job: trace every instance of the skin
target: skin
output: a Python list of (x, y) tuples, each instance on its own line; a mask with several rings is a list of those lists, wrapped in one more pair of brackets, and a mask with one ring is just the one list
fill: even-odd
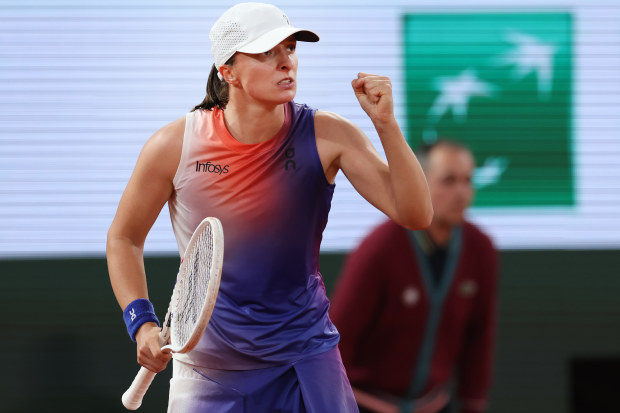
[(466, 209), (470, 206), (474, 193), (472, 182), (472, 176), (475, 166), (472, 154), (467, 149), (443, 145), (439, 145), (432, 150), (429, 155), (427, 171), (427, 179), (434, 212), (434, 217), (427, 231), (435, 243), (439, 245), (448, 245), (452, 229), (463, 222)]
[[(337, 172), (341, 169), (359, 193), (373, 205), (400, 224), (411, 229), (423, 229), (430, 224), (433, 214), (427, 183), (420, 165), (406, 142), (394, 117), (391, 82), (389, 78), (360, 72), (351, 85), (361, 106), (373, 122), (383, 145), (388, 163), (380, 157), (369, 140), (359, 128), (346, 119), (333, 113), (318, 111), (315, 116), (315, 128), (318, 152), (328, 181), (334, 182)], [(143, 260), (143, 248), (146, 237), (161, 210), (174, 191), (172, 181), (180, 159), (185, 122), (184, 116), (157, 131), (144, 146), (121, 200), (115, 217), (108, 233), (107, 252), (110, 279), (116, 298), (123, 309), (136, 298), (149, 298)], [(295, 52), (296, 40), (290, 37), (265, 53), (257, 54), (236, 53), (233, 65), (217, 68), (229, 85), (229, 102), (224, 112), (226, 125), (232, 136), (241, 142), (249, 144), (265, 141), (276, 135), (284, 123), (284, 104), (296, 97), (298, 60)], [(160, 329), (153, 323), (144, 323), (136, 334), (138, 363), (155, 373), (163, 370), (172, 356), (161, 351), (157, 338)]]

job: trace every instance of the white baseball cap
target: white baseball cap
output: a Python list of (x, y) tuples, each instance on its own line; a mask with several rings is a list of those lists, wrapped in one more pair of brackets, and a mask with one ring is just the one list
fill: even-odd
[[(294, 34), (296, 39), (300, 41), (315, 42), (319, 41), (319, 36), (314, 32), (292, 26), (286, 14), (278, 8), (270, 4), (250, 2), (237, 4), (223, 13), (213, 26), (209, 35), (216, 68), (219, 70), (220, 66), (225, 64), (236, 52), (253, 53), (262, 53), (271, 49), (288, 37)], [(218, 71), (218, 76), (222, 79), (221, 75)]]

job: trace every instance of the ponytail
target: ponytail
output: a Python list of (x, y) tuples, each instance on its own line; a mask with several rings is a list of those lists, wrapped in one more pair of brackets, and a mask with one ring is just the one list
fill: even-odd
[[(229, 84), (224, 80), (219, 78), (217, 68), (213, 64), (208, 79), (206, 89), (206, 95), (203, 101), (192, 109), (192, 111), (200, 109), (211, 110), (215, 107), (222, 109), (226, 108), (229, 98)], [(233, 65), (233, 58), (231, 58), (224, 64)]]

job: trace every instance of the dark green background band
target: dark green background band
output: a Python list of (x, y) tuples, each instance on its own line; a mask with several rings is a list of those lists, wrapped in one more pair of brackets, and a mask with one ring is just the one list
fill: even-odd
[[(119, 307), (110, 288), (105, 258), (0, 261), (0, 309), (3, 316), (3, 326), (0, 339), (0, 351), (3, 356), (3, 373), (0, 377), (1, 412), (123, 412), (119, 399), (138, 371), (135, 345), (127, 336)], [(489, 413), (522, 413), (525, 405), (529, 413), (565, 413), (570, 411), (571, 389), (570, 365), (575, 358), (619, 358), (620, 340), (620, 276), (620, 250), (601, 250), (597, 251), (501, 251), (500, 309), (495, 376)], [(178, 266), (178, 257), (154, 257), (146, 259), (146, 269), (149, 276), (150, 298), (160, 316), (165, 314)], [(157, 376), (144, 401), (141, 412), (165, 412), (171, 368)], [(321, 254), (321, 267), (327, 287), (331, 291), (345, 256), (341, 254)]]

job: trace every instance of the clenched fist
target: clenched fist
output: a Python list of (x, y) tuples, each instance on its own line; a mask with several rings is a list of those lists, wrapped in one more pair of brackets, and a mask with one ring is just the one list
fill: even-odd
[(389, 77), (365, 73), (358, 73), (358, 78), (352, 81), (352, 86), (356, 96), (360, 104), (363, 109), (375, 124), (387, 123), (394, 119), (392, 87)]

